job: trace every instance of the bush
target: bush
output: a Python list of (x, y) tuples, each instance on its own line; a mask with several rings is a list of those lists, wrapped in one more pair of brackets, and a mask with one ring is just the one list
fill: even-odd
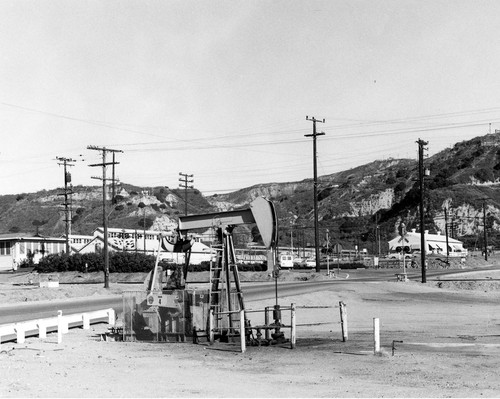
[[(95, 272), (104, 270), (104, 259), (102, 253), (77, 254), (69, 255), (65, 254), (49, 255), (41, 259), (34, 269), (40, 273), (49, 273), (70, 271), (85, 272)], [(145, 255), (142, 253), (116, 252), (109, 253), (109, 266), (110, 272), (115, 273), (140, 272), (148, 272), (153, 269), (155, 262), (155, 257), (151, 255)], [(167, 262), (160, 262), (160, 265), (165, 268)]]
[[(39, 273), (54, 273), (59, 272), (74, 271), (83, 273), (88, 272), (98, 272), (104, 270), (104, 259), (102, 253), (72, 254), (72, 255), (62, 254), (52, 254), (42, 258), (33, 269)], [(109, 257), (109, 269), (110, 273), (125, 273), (148, 272), (153, 269), (156, 260), (154, 256), (150, 255), (146, 255), (140, 252), (110, 252)], [(243, 272), (252, 271), (258, 272), (267, 270), (266, 264), (244, 264), (238, 264), (238, 270)], [(188, 271), (193, 272), (210, 271), (210, 261), (205, 261), (198, 265), (189, 265)], [(179, 267), (184, 266), (163, 260), (158, 263), (165, 270), (174, 270)]]
[(491, 181), (492, 181), (495, 179), (491, 170), (486, 168), (481, 168), (474, 173), (474, 177), (475, 177), (482, 182)]

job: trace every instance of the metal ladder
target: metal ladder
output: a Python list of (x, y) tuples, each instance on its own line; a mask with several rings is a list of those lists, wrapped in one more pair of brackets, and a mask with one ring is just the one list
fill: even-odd
[[(244, 309), (243, 295), (241, 288), (232, 238), (231, 233), (223, 236), (222, 244), (216, 249), (217, 253), (217, 261), (215, 265), (210, 261), (209, 282), (209, 319), (213, 317), (212, 322), (208, 321), (208, 329), (212, 326), (214, 335), (220, 337), (224, 335), (228, 337), (239, 336), (241, 329), (239, 322), (230, 311), (239, 310)], [(238, 303), (238, 310), (232, 300), (232, 294), (236, 294)], [(233, 277), (235, 290), (231, 290), (231, 271)]]

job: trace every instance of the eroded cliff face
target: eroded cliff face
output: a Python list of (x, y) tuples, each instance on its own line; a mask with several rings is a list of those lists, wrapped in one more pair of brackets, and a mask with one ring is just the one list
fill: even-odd
[[(82, 191), (77, 191), (73, 192), (72, 197), (73, 202), (84, 202), (91, 201), (102, 200), (102, 188), (96, 187), (89, 187)], [(61, 203), (63, 198), (61, 194), (65, 191), (61, 189), (57, 191), (54, 190), (44, 195), (38, 196), (30, 200), (44, 204), (57, 203)]]
[[(434, 218), (434, 223), (440, 231), (445, 232), (446, 224), (444, 216), (444, 209), (447, 208), (448, 212), (448, 223), (457, 222), (457, 235), (474, 235), (483, 230), (483, 222), (484, 214), (482, 206), (476, 206), (464, 203), (453, 207), (453, 202), (451, 198), (447, 198), (442, 204), (443, 213)], [(497, 221), (500, 220), (500, 209), (497, 208), (489, 204), (486, 204), (486, 215), (493, 220), (492, 228), (495, 230), (500, 230), (500, 225)]]
[(174, 231), (177, 227), (177, 222), (166, 215), (162, 215), (156, 217), (152, 226), (149, 230), (158, 231)]
[(372, 215), (378, 211), (382, 209), (389, 209), (394, 203), (395, 199), (394, 190), (392, 189), (386, 189), (384, 191), (370, 195), (369, 199), (365, 199), (358, 202), (350, 202), (351, 209), (351, 213), (342, 215), (343, 216), (363, 216)]
[[(285, 196), (290, 196), (301, 190), (306, 190), (311, 189), (311, 183), (301, 182), (296, 183), (275, 183), (259, 185), (251, 187), (245, 190), (241, 190), (235, 194), (224, 194), (215, 196), (207, 197), (208, 202), (219, 211), (227, 211), (246, 206), (256, 198), (259, 197), (263, 197), (270, 199), (279, 198)], [(228, 200), (230, 196), (232, 200)]]

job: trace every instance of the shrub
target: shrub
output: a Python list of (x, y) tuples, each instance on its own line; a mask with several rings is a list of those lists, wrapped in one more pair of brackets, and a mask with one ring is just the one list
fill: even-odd
[(493, 181), (494, 179), (494, 177), (492, 172), (490, 169), (482, 168), (481, 168), (474, 173), (474, 177), (475, 177), (482, 182), (489, 181)]
[(406, 183), (404, 182), (399, 182), (394, 188), (394, 193), (396, 194), (404, 192), (404, 191), (406, 188)]
[[(69, 255), (64, 254), (52, 254), (42, 258), (35, 267), (34, 270), (40, 273), (51, 273), (71, 271), (82, 272), (98, 272), (104, 270), (104, 259), (102, 253), (75, 254)], [(156, 260), (154, 256), (150, 255), (146, 255), (140, 252), (110, 252), (109, 257), (109, 269), (110, 273), (123, 273), (148, 272), (153, 269)], [(247, 264), (243, 263), (238, 265), (238, 271), (263, 271), (267, 270), (266, 264)], [(210, 271), (210, 261), (205, 261), (198, 265), (189, 265), (188, 272)], [(163, 260), (158, 263), (165, 270), (174, 270), (179, 267), (183, 267), (183, 264), (177, 264)], [(26, 267), (31, 265), (27, 264), (21, 267)]]
[[(34, 269), (40, 273), (47, 273), (71, 271), (84, 272), (104, 271), (104, 259), (102, 253), (72, 254), (72, 255), (62, 254), (55, 254), (49, 255), (41, 259)], [(110, 272), (148, 272), (153, 269), (155, 262), (155, 257), (150, 255), (145, 255), (142, 253), (116, 252), (109, 253), (109, 266)], [(159, 262), (162, 267), (166, 266), (166, 262)]]

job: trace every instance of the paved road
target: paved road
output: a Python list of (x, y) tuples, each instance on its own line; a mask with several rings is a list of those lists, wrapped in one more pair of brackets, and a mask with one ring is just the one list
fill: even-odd
[[(75, 299), (56, 301), (30, 302), (0, 307), (0, 324), (3, 324), (56, 316), (58, 310), (62, 310), (63, 314), (79, 313), (113, 307), (118, 314), (122, 312), (122, 298), (120, 294), (115, 296)], [(337, 279), (314, 281), (278, 282), (278, 297), (293, 295), (322, 290), (338, 289), (339, 285), (350, 284), (358, 282), (394, 281), (394, 274), (401, 271), (397, 269), (381, 269), (377, 270), (367, 269), (349, 271), (341, 271), (341, 276), (345, 277), (349, 274), (348, 279)], [(272, 283), (262, 283), (242, 284), (246, 302), (261, 299), (274, 299), (276, 286)], [(498, 265), (486, 268), (463, 270), (433, 270), (426, 272), (428, 281), (451, 274), (490, 270), (500, 270)], [(412, 280), (421, 281), (421, 273), (419, 269), (414, 271), (410, 269), (407, 276)], [(297, 273), (294, 271), (284, 271), (281, 273)]]

